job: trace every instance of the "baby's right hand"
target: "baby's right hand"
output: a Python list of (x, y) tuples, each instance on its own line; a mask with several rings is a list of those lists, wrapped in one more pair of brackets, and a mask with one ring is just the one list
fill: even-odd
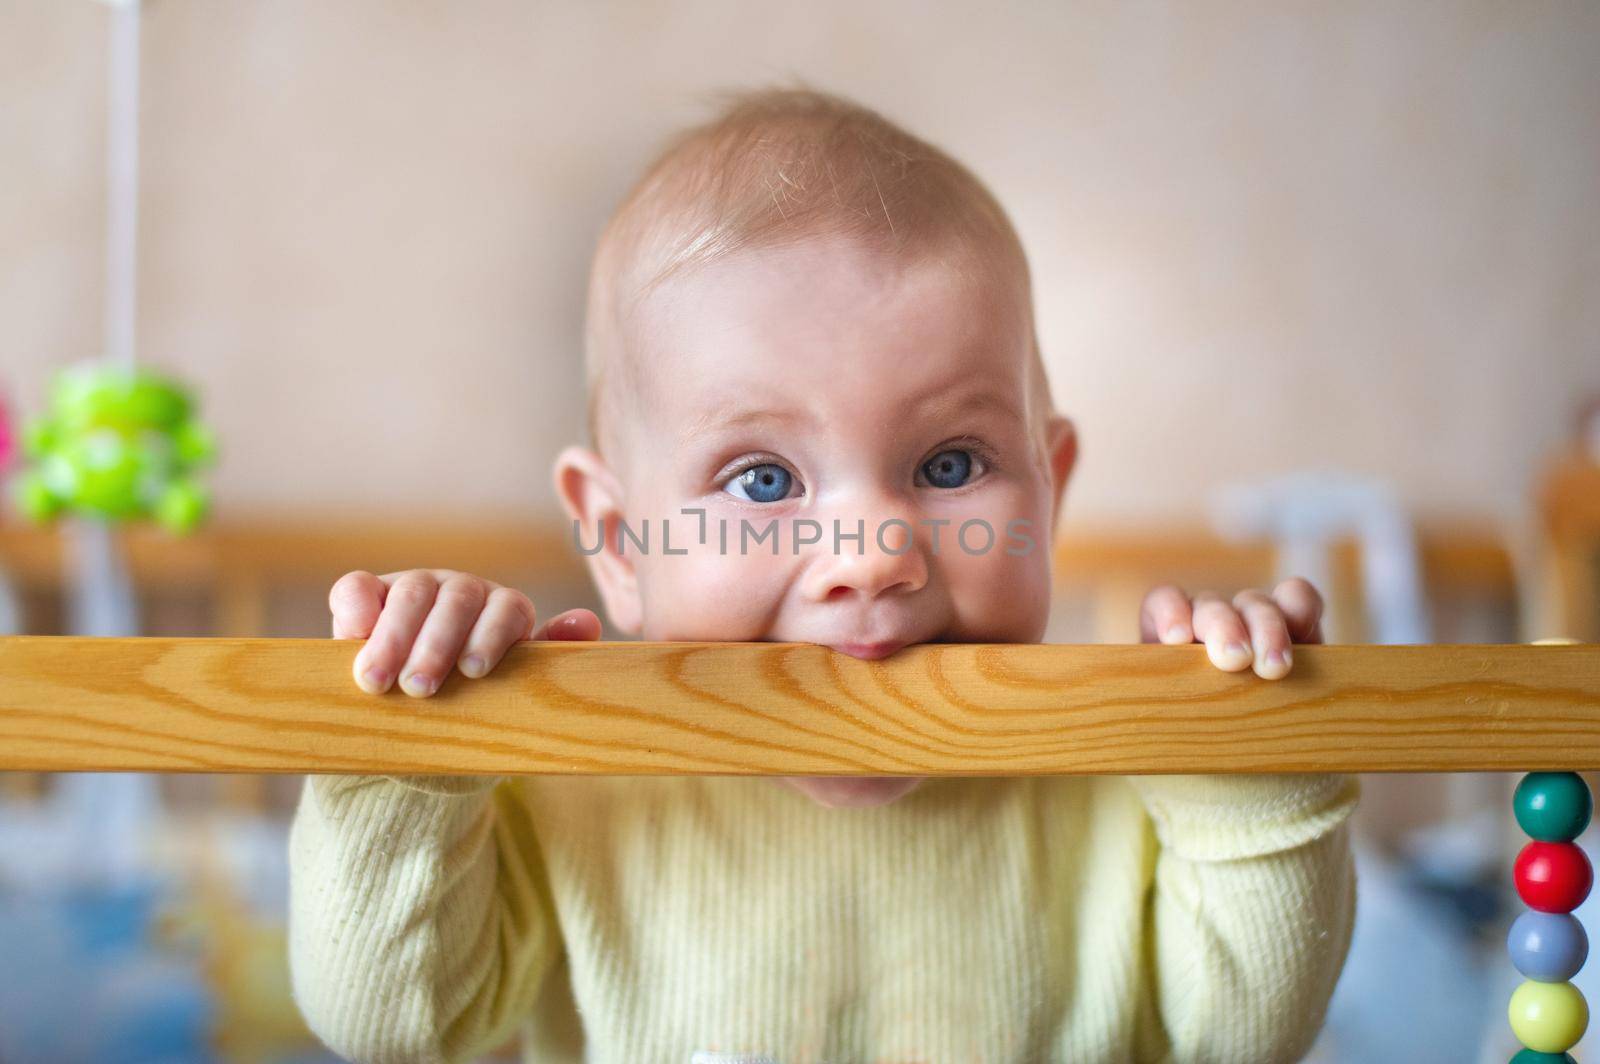
[(470, 679), (485, 676), (513, 643), (527, 639), (597, 640), (602, 632), (598, 617), (588, 609), (567, 610), (536, 629), (536, 610), (526, 594), (456, 570), (420, 569), (378, 576), (361, 570), (341, 576), (329, 593), (333, 638), (367, 639), (352, 667), (358, 686), (372, 694), (384, 693), (399, 676), (402, 690), (418, 698), (433, 695), (454, 666)]

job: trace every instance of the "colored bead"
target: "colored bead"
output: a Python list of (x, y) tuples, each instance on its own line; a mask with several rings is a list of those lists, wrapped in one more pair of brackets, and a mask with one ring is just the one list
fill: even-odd
[(1520, 915), (1511, 927), (1507, 940), (1507, 948), (1515, 967), (1526, 978), (1543, 982), (1562, 982), (1572, 979), (1584, 965), (1588, 951), (1588, 940), (1582, 924), (1569, 913), (1562, 914), (1528, 911)]
[(1514, 871), (1514, 880), (1518, 894), (1529, 907), (1547, 913), (1572, 912), (1587, 896), (1593, 883), (1593, 872), (1587, 856), (1575, 844), (1534, 841), (1527, 844), (1517, 856)]
[(1582, 1037), (1588, 1022), (1588, 1008), (1582, 994), (1570, 983), (1549, 983), (1529, 981), (1521, 984), (1512, 994), (1508, 1009), (1509, 1022), (1519, 1041), (1528, 1048), (1547, 1053), (1561, 1053), (1575, 1045)]
[(1514, 796), (1514, 809), (1517, 822), (1524, 832), (1536, 840), (1555, 842), (1569, 841), (1581, 834), (1590, 821), (1593, 808), (1592, 794), (1586, 784), (1577, 773), (1554, 772), (1533, 772), (1524, 777), (1517, 787)]
[(1517, 1053), (1508, 1064), (1577, 1064), (1576, 1060), (1569, 1053), (1545, 1053), (1530, 1049), (1524, 1048)]
[(24, 514), (41, 522), (66, 513), (113, 522), (157, 518), (172, 532), (188, 532), (205, 517), (206, 497), (195, 479), (200, 468), (214, 461), (216, 449), (211, 433), (195, 421), (194, 400), (182, 386), (149, 370), (101, 364), (88, 364), (63, 370), (57, 379), (48, 415), (27, 427), (24, 442), (30, 468), (15, 491)]

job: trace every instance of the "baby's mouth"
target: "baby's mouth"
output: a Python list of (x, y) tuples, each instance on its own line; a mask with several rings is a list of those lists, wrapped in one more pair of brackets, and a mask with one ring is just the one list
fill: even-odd
[(924, 635), (913, 634), (892, 638), (872, 640), (851, 639), (825, 642), (832, 649), (862, 660), (878, 660), (889, 657), (907, 647), (923, 644), (935, 644), (951, 642), (951, 634), (946, 630), (939, 630), (932, 634)]
[(908, 640), (888, 640), (872, 642), (846, 642), (830, 644), (833, 649), (859, 659), (870, 660), (877, 660), (888, 657), (912, 642)]

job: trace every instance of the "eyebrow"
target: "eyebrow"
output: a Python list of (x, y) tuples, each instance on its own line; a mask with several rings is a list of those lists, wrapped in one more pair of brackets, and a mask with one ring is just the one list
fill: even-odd
[[(1008, 393), (987, 385), (970, 393), (959, 392), (947, 385), (939, 385), (912, 400), (912, 408), (922, 417), (941, 421), (946, 420), (964, 411), (979, 410), (994, 410), (1018, 419), (1022, 417), (1020, 407)], [(717, 406), (696, 418), (679, 436), (681, 446), (713, 432), (722, 432), (764, 423), (789, 425), (811, 420), (807, 413), (761, 409), (753, 409), (724, 413), (725, 408)]]
[(680, 435), (680, 446), (715, 431), (725, 431), (763, 423), (789, 424), (809, 420), (805, 414), (763, 409), (744, 410), (731, 413), (724, 413), (725, 407), (715, 407), (693, 421)]
[(1017, 401), (1005, 391), (987, 385), (970, 393), (960, 393), (948, 387), (932, 389), (913, 404), (914, 408), (922, 415), (940, 420), (944, 420), (965, 411), (976, 410), (994, 410), (1020, 420), (1024, 417)]

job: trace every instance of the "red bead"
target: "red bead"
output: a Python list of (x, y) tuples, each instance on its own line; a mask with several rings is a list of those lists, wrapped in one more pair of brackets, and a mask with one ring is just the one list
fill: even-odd
[(1534, 909), (1549, 913), (1565, 913), (1574, 910), (1588, 895), (1593, 882), (1593, 871), (1589, 860), (1580, 847), (1570, 843), (1532, 841), (1525, 846), (1516, 859), (1514, 873), (1516, 889), (1525, 904)]

